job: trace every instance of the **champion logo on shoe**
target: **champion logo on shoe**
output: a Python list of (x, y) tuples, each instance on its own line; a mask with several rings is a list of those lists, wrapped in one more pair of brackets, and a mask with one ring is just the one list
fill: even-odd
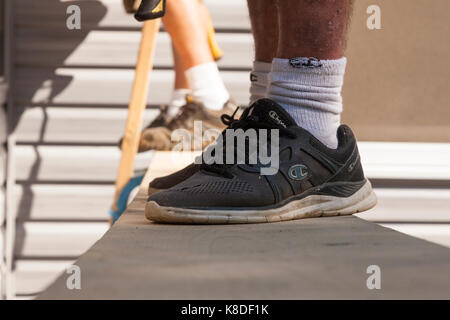
[(285, 128), (287, 127), (285, 123), (281, 120), (279, 116), (275, 111), (271, 110), (270, 112), (269, 110), (269, 115), (274, 121), (280, 125)]
[(294, 180), (302, 180), (308, 176), (308, 171), (306, 166), (301, 164), (296, 164), (298, 165), (294, 165), (289, 168), (288, 173), (289, 177)]
[(322, 63), (319, 59), (315, 58), (310, 58), (298, 57), (300, 58), (295, 58), (289, 59), (289, 63), (292, 67), (297, 68), (305, 67), (310, 68), (317, 68), (322, 67), (323, 64)]
[(358, 163), (358, 162), (360, 159), (359, 154), (357, 154), (357, 156), (355, 160), (350, 164), (348, 168), (348, 172), (351, 172)]

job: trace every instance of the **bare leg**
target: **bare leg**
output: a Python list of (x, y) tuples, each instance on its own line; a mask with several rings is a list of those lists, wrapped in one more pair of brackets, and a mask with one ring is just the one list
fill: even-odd
[[(188, 82), (184, 73), (187, 69), (184, 64), (181, 58), (174, 45), (172, 43), (172, 49), (174, 62), (175, 80), (174, 89), (181, 89), (189, 87)], [(211, 28), (211, 22), (210, 18), (209, 13), (205, 5), (201, 2), (197, 0), (189, 0), (193, 2), (193, 5), (197, 5), (199, 14), (201, 18), (203, 29), (204, 27), (204, 37), (208, 37), (209, 28)]]
[(194, 66), (214, 61), (210, 50), (204, 28), (197, 5), (193, 5), (192, 0), (173, 0), (166, 3), (166, 14), (163, 18), (164, 27), (170, 35), (174, 45), (182, 61), (185, 68), (188, 69)]
[(345, 45), (345, 37), (349, 18), (351, 11), (351, 4), (352, 0), (276, 0), (279, 14), (280, 29), (277, 54), (277, 58), (314, 57), (320, 59), (337, 59), (343, 57)]
[(258, 61), (271, 63), (277, 51), (278, 41), (278, 14), (277, 7), (270, 5), (271, 1), (257, 0), (248, 0), (249, 13), (254, 40), (255, 48), (255, 60)]
[(175, 78), (174, 89), (185, 89), (189, 88), (189, 85), (184, 72), (185, 72), (186, 69), (180, 56), (175, 47), (172, 44), (172, 48), (174, 64)]
[[(174, 48), (174, 63), (176, 75), (174, 89), (190, 89), (190, 95), (198, 102), (202, 103), (206, 108), (216, 110), (221, 109), (230, 96), (223, 82), (211, 51), (208, 39), (208, 25), (204, 20), (209, 17), (204, 15), (197, 0), (172, 0), (167, 2), (167, 9), (166, 14), (163, 19), (164, 25), (171, 37)], [(180, 100), (180, 94), (184, 95), (183, 91), (172, 95), (176, 100)]]
[(267, 90), (269, 83), (269, 76), (271, 69), (271, 63), (276, 54), (278, 42), (278, 15), (277, 8), (271, 1), (255, 0), (247, 0), (255, 48), (255, 56), (250, 77), (251, 82), (250, 89), (250, 98), (249, 105), (262, 98), (267, 98)]

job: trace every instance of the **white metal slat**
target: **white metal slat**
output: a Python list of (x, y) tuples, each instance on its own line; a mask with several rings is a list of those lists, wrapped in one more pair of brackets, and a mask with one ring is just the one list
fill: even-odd
[[(134, 74), (134, 70), (120, 70), (88, 68), (76, 69), (59, 68), (55, 70), (44, 68), (18, 68), (16, 73), (17, 81), (16, 103), (21, 105), (38, 104), (51, 104), (92, 105), (98, 104), (105, 105), (128, 105)], [(162, 70), (154, 70), (150, 77), (149, 93), (147, 100), (148, 104), (166, 104), (170, 97), (174, 76), (172, 71)], [(231, 94), (239, 104), (247, 104), (249, 97), (249, 72), (227, 71), (222, 71), (221, 74), (224, 81)]]
[[(107, 210), (114, 192), (114, 185), (75, 185), (57, 184), (53, 185), (41, 184), (32, 184), (30, 185), (17, 185), (15, 192), (15, 199), (18, 206), (18, 220), (23, 221), (78, 221), (107, 220)], [(376, 192), (378, 200), (377, 206), (373, 210), (357, 215), (366, 220), (377, 222), (400, 223), (410, 223), (414, 222), (421, 223), (450, 223), (450, 190), (423, 189), (409, 188), (411, 189), (377, 188)]]
[(108, 222), (35, 222), (31, 221), (27, 222), (22, 222), (18, 221), (16, 231), (15, 257), (18, 258), (68, 258), (66, 257), (75, 258), (82, 254), (91, 246), (108, 230), (109, 226)]
[(434, 189), (412, 188), (376, 188), (375, 192), (377, 196), (377, 204), (372, 210), (357, 214), (359, 217), (373, 222), (394, 223), (450, 223), (450, 189)]
[[(16, 147), (17, 157), (16, 163), (17, 171), (17, 179), (23, 181), (29, 180), (34, 181), (113, 181), (115, 176), (120, 152), (117, 147), (72, 146), (38, 146), (20, 145)], [(427, 143), (392, 143), (360, 142), (359, 146), (364, 170), (367, 177), (381, 179), (401, 179), (450, 180), (450, 144), (442, 143), (431, 144)], [(136, 163), (141, 168), (146, 168), (151, 160), (152, 153), (139, 154)], [(421, 157), (416, 154), (425, 155)], [(389, 153), (389, 157), (384, 156)]]
[[(16, 160), (17, 180), (30, 182), (55, 181), (61, 183), (68, 182), (108, 182), (113, 183), (116, 175), (120, 155), (120, 151), (118, 147), (78, 146), (40, 146), (20, 145), (16, 147), (17, 156)], [(135, 168), (145, 169), (150, 162), (152, 155), (152, 151), (138, 154), (135, 163)]]
[[(52, 30), (24, 28), (16, 32), (16, 65), (24, 66), (73, 67), (79, 66), (90, 67), (126, 67), (134, 70), (141, 35), (140, 31), (92, 31), (85, 35), (81, 36), (67, 29), (59, 35)], [(250, 33), (237, 34), (229, 33), (216, 34), (216, 38), (225, 55), (218, 62), (219, 67), (229, 69), (233, 68), (250, 69), (253, 58), (253, 39)], [(154, 64), (155, 68), (162, 67), (169, 67), (173, 64), (171, 44), (169, 35), (162, 31), (157, 37)], [(38, 50), (40, 55), (35, 55)]]
[[(124, 131), (127, 114), (127, 108), (71, 108), (54, 106), (56, 107), (32, 107), (26, 108), (22, 114), (16, 128), (17, 140), (20, 142), (37, 143), (82, 143), (117, 144)], [(143, 125), (147, 125), (160, 112), (156, 109), (149, 109), (144, 112)]]
[(74, 260), (24, 260), (20, 259), (15, 261), (14, 279), (15, 277), (16, 296), (27, 298), (32, 298), (45, 289), (51, 283), (72, 264), (74, 263)]
[(21, 184), (16, 186), (15, 193), (15, 201), (17, 208), (17, 218), (21, 221), (80, 221), (107, 221), (109, 216), (107, 212), (114, 194), (114, 185), (81, 185), (59, 184), (54, 185), (50, 184)]
[(442, 245), (450, 248), (450, 224), (432, 224), (410, 223), (383, 223), (382, 226), (387, 227), (392, 229), (409, 235), (418, 238)]
[(365, 173), (369, 178), (394, 179), (423, 179), (450, 180), (450, 143), (413, 143), (391, 142), (366, 142), (358, 144)]
[[(140, 27), (140, 23), (135, 20), (131, 15), (127, 15), (123, 9), (121, 0), (103, 0), (95, 1), (86, 0), (77, 2), (83, 14), (82, 21), (82, 29), (89, 30), (97, 28), (135, 29)], [(15, 4), (15, 9), (16, 24), (22, 27), (26, 26), (30, 27), (37, 26), (41, 28), (46, 28), (65, 27), (66, 9), (71, 1), (39, 0), (14, 0)], [(249, 30), (250, 26), (246, 1), (240, 0), (206, 0), (213, 22), (216, 28), (222, 28), (240, 30)]]

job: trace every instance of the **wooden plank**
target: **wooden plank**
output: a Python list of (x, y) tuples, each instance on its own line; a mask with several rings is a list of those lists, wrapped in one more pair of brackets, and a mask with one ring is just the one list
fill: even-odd
[(20, 259), (15, 261), (14, 279), (16, 292), (15, 290), (15, 295), (24, 298), (28, 297), (32, 298), (45, 289), (50, 284), (74, 262), (73, 260), (24, 260)]
[[(70, 183), (75, 182), (114, 182), (120, 155), (120, 151), (117, 147), (65, 146), (37, 146), (22, 145), (15, 147), (16, 159), (17, 181), (26, 181), (32, 183), (37, 181)], [(151, 151), (137, 155), (135, 169), (147, 168), (152, 156)]]
[[(59, 2), (52, 0), (39, 0), (39, 3), (33, 0), (15, 0), (15, 23), (21, 27), (30, 27), (51, 28), (55, 30), (59, 30), (66, 29), (65, 21), (66, 17), (66, 9), (71, 1)], [(93, 1), (85, 0), (76, 2), (80, 7), (83, 14), (82, 27), (83, 32), (100, 28), (129, 29), (138, 29), (140, 24), (130, 15), (127, 15), (123, 10), (121, 0), (107, 0)], [(241, 0), (207, 0), (205, 1), (210, 11), (215, 28), (221, 28), (241, 30), (249, 30), (250, 26), (246, 2)]]
[[(16, 137), (18, 142), (37, 143), (35, 142), (48, 143), (87, 143), (110, 144), (116, 144), (122, 136), (125, 125), (127, 114), (126, 108), (85, 108), (81, 107), (77, 108), (63, 107), (38, 107), (22, 108), (21, 115), (16, 128)], [(159, 111), (156, 109), (147, 109), (144, 114), (144, 125), (150, 123), (157, 115)]]
[[(251, 225), (195, 226), (166, 225), (149, 223), (142, 214), (146, 196), (142, 195), (134, 200), (133, 210), (129, 210), (119, 220), (93, 247), (77, 260), (76, 264), (84, 270), (83, 290), (66, 290), (66, 276), (61, 277), (41, 295), (40, 299), (112, 299), (117, 298), (140, 299), (338, 299), (401, 299), (450, 298), (450, 278), (446, 276), (450, 265), (450, 251), (446, 248), (426, 242), (351, 216), (301, 220), (279, 223)], [(367, 267), (374, 264), (380, 266), (382, 274), (382, 290), (367, 290)]]
[(14, 191), (14, 199), (17, 206), (17, 217), (19, 221), (76, 221), (80, 222), (101, 221), (105, 221), (109, 218), (108, 211), (109, 206), (114, 193), (114, 189), (113, 185), (80, 185), (60, 184), (56, 185), (38, 184), (26, 184), (17, 185)]
[[(97, 104), (106, 105), (128, 105), (134, 74), (133, 70), (98, 69), (94, 68), (76, 69), (59, 68), (55, 70), (48, 68), (18, 68), (16, 72), (17, 85), (16, 89), (15, 102), (21, 105), (38, 104), (56, 104), (93, 105)], [(149, 92), (147, 104), (164, 104), (169, 101), (173, 84), (173, 72), (165, 70), (154, 70), (150, 82)], [(231, 94), (239, 104), (247, 104), (249, 96), (249, 72), (227, 71), (222, 71), (221, 74), (225, 83)]]
[[(92, 31), (81, 40), (79, 34), (69, 31), (60, 34), (51, 29), (39, 29), (19, 29), (16, 34), (15, 61), (16, 65), (25, 66), (70, 67), (121, 67), (134, 68), (136, 60), (140, 37), (140, 31)], [(218, 62), (219, 67), (230, 69), (235, 68), (251, 69), (253, 57), (253, 39), (250, 33), (246, 34), (219, 33), (216, 37), (220, 46), (225, 53), (224, 57)], [(169, 35), (162, 31), (158, 36), (155, 54), (155, 67), (169, 67), (173, 66), (171, 43)], [(41, 48), (39, 55), (34, 54), (36, 48)]]
[(121, 154), (115, 182), (115, 192), (111, 207), (114, 212), (117, 211), (119, 206), (118, 201), (122, 191), (133, 176), (135, 159), (138, 152), (144, 112), (145, 111), (148, 92), (149, 76), (153, 67), (153, 60), (155, 49), (155, 45), (160, 23), (160, 19), (145, 21), (142, 28), (142, 37), (140, 43), (137, 62), (135, 72), (130, 100), (128, 106), (128, 114), (122, 142), (121, 143)]
[(89, 248), (108, 230), (109, 226), (108, 222), (19, 222), (16, 227), (15, 258), (53, 258), (58, 257), (66, 259), (68, 257), (73, 258), (77, 257), (83, 253)]

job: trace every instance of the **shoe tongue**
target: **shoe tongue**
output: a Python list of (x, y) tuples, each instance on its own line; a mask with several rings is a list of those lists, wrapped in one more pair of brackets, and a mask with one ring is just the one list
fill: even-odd
[(265, 123), (273, 124), (279, 127), (283, 127), (285, 128), (296, 125), (296, 123), (288, 113), (284, 109), (284, 108), (272, 100), (265, 98), (258, 100), (251, 105), (249, 111), (248, 116), (257, 117), (258, 121)]

